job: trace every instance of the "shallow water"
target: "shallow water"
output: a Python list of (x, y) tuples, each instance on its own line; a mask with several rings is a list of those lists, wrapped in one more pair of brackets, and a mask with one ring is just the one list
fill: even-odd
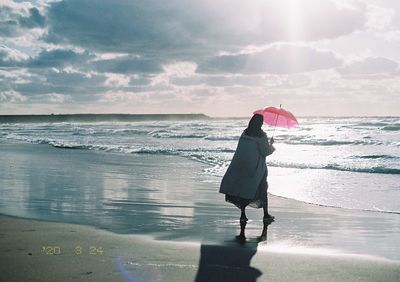
[[(0, 145), (0, 213), (27, 218), (88, 225), (118, 233), (129, 234), (148, 234), (157, 239), (210, 243), (232, 241), (239, 231), (239, 209), (224, 201), (224, 196), (218, 192), (220, 178), (206, 174), (203, 170), (210, 166), (181, 157), (138, 154), (140, 155), (84, 150), (65, 150), (46, 145), (2, 143)], [(277, 220), (268, 228), (268, 248), (278, 251), (283, 250), (307, 250), (312, 253), (322, 246), (330, 252), (336, 253), (370, 255), (399, 260), (400, 254), (398, 240), (400, 218), (398, 214), (354, 211), (335, 208), (324, 208), (276, 197), (270, 197), (270, 210)], [(247, 215), (249, 219), (246, 229), (246, 235), (252, 243), (262, 231), (262, 210), (247, 208)], [(271, 180), (273, 186), (276, 178), (281, 179), (280, 173), (304, 180), (304, 176), (295, 174), (296, 169), (271, 168)], [(298, 182), (291, 188), (306, 184)], [(334, 171), (339, 174), (348, 172)]]
[[(273, 133), (272, 129), (265, 125), (264, 130), (270, 135), (274, 134), (277, 151), (267, 159), (270, 173), (270, 192), (277, 195), (317, 204), (356, 209), (392, 212), (400, 212), (400, 169), (400, 117), (356, 117), (352, 118), (299, 118), (300, 129), (278, 129)], [(38, 144), (46, 144), (62, 149), (76, 149), (115, 152), (126, 154), (181, 156), (205, 164), (202, 173), (220, 178), (226, 170), (233, 155), (240, 135), (247, 124), (247, 119), (212, 119), (208, 120), (170, 121), (106, 122), (98, 123), (62, 123), (0, 124), (0, 141), (16, 142), (20, 141)]]

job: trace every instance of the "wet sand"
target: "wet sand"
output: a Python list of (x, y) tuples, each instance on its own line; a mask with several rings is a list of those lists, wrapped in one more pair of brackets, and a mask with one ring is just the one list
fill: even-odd
[(221, 242), (217, 244), (209, 244), (155, 240), (147, 236), (117, 234), (85, 226), (69, 224), (44, 222), (0, 216), (1, 231), (0, 252), (0, 265), (1, 281), (195, 281), (255, 281), (256, 277), (260, 281), (398, 281), (400, 277), (400, 262), (373, 257), (353, 255), (346, 255), (338, 253), (311, 252), (313, 248), (308, 251), (303, 248), (301, 253), (295, 248), (279, 251), (274, 247), (269, 248), (269, 241), (257, 245), (255, 240), (249, 241), (243, 245), (232, 241)]
[(118, 154), (114, 153), (59, 149), (46, 145), (16, 144), (0, 144), (0, 212), (5, 214), (34, 219), (0, 216), (0, 281), (171, 281), (244, 281), (379, 281), (400, 281), (400, 275), (400, 216), (396, 214), (350, 210), (316, 206), (277, 197), (270, 196), (270, 210), (277, 220), (266, 228), (266, 241), (256, 241), (263, 229), (261, 210), (248, 209), (249, 222), (246, 227), (247, 241), (243, 244), (233, 240), (239, 232), (238, 209), (224, 202), (223, 195), (217, 193), (220, 179), (202, 174), (205, 165), (178, 157)]

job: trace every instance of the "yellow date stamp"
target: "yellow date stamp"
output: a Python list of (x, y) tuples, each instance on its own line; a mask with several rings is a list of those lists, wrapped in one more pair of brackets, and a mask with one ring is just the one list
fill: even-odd
[(42, 254), (49, 255), (58, 255), (69, 252), (73, 252), (73, 254), (78, 255), (86, 255), (84, 254), (93, 255), (103, 255), (104, 251), (102, 246), (85, 246), (77, 245), (71, 248), (68, 248), (62, 247), (58, 245), (46, 245), (41, 247), (41, 250)]

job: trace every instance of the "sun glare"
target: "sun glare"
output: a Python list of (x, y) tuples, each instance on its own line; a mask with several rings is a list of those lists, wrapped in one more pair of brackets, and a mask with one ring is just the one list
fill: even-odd
[(303, 28), (302, 14), (300, 1), (293, 0), (291, 1), (287, 1), (288, 5), (286, 9), (287, 9), (287, 24), (286, 22), (287, 32), (290, 39), (295, 40), (299, 38), (302, 38)]

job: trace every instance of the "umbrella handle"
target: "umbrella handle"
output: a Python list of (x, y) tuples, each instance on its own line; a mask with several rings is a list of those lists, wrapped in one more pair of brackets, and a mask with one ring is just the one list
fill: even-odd
[(274, 135), (276, 128), (277, 122), (279, 115), (279, 113), (276, 117), (276, 119), (274, 129), (272, 139), (274, 136)]
[[(277, 121), (279, 117), (279, 113), (278, 113), (275, 120), (275, 124), (272, 139), (274, 137), (275, 129), (276, 129)], [(280, 104), (280, 109), (282, 105), (283, 104)]]

